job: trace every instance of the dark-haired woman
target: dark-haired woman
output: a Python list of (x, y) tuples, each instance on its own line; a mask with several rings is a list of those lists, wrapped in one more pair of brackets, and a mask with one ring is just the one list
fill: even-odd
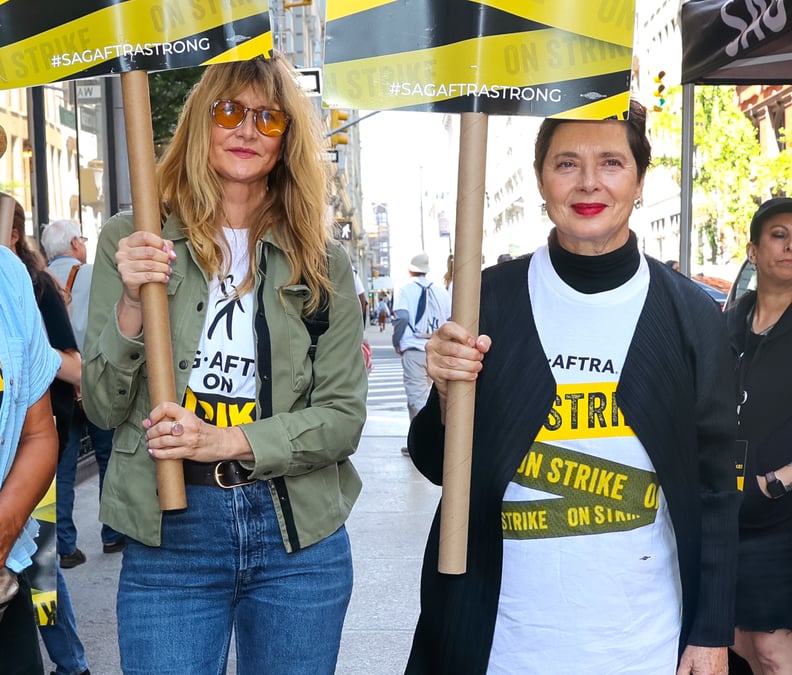
[(435, 385), (426, 406), (411, 424), (409, 447), (416, 466), (434, 482), (441, 483), (447, 382), (477, 379), (467, 571), (461, 577), (438, 573), (439, 517), (433, 522), (424, 562), (419, 620), (407, 669), (411, 675), (592, 673), (708, 675), (725, 674), (732, 630), (737, 495), (733, 464), (734, 418), (731, 371), (722, 315), (709, 299), (687, 279), (641, 253), (628, 222), (650, 161), (643, 106), (632, 102), (629, 121), (544, 120), (535, 147), (535, 173), (553, 228), (547, 244), (529, 256), (495, 265), (483, 272), (479, 337), (450, 321), (436, 332), (427, 346), (427, 366)]
[(743, 501), (739, 514), (739, 553), (734, 650), (749, 663), (755, 675), (792, 673), (792, 411), (789, 404), (792, 391), (792, 368), (788, 365), (792, 342), (792, 198), (774, 198), (763, 203), (753, 216), (747, 250), (749, 262), (756, 266), (757, 290), (746, 293), (734, 307), (727, 311), (727, 321), (737, 366), (738, 460), (743, 466)]

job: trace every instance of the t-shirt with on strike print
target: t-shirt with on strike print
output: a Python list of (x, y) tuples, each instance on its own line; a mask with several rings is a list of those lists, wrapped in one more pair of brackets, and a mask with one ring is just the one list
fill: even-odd
[[(642, 256), (637, 272), (625, 283), (605, 292), (584, 294), (563, 282), (552, 266), (547, 246), (532, 255), (528, 277), (531, 302), (538, 333), (556, 384), (556, 400), (545, 422), (505, 491), (502, 504), (503, 570), (496, 624), (488, 675), (588, 672), (627, 675), (651, 675), (675, 672), (681, 619), (681, 592), (675, 536), (663, 494), (650, 458), (618, 407), (616, 388), (649, 286), (648, 264)], [(526, 374), (525, 387), (531, 387), (530, 374)]]
[(210, 279), (206, 319), (190, 375), (183, 405), (205, 421), (219, 427), (234, 426), (255, 421), (255, 351), (253, 335), (253, 318), (254, 306), (252, 290), (239, 297), (236, 291), (249, 269), (248, 230), (223, 227), (230, 250), (231, 262), (228, 271), (223, 277)]

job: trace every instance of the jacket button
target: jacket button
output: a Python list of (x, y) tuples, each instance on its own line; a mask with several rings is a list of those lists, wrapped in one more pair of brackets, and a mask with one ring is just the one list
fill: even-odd
[(272, 474), (272, 471), (266, 471), (261, 473), (263, 474), (261, 475), (268, 476)]
[(125, 396), (127, 393), (128, 392), (124, 389), (119, 389), (118, 391), (118, 395), (123, 396)]
[(137, 360), (140, 358), (140, 354), (138, 353), (134, 353), (130, 355), (130, 359), (133, 360)]
[(197, 306), (197, 311), (199, 311), (199, 312), (203, 310), (204, 304), (203, 302), (199, 302)]
[(185, 370), (188, 368), (189, 364), (187, 360), (181, 360), (178, 365), (181, 370)]

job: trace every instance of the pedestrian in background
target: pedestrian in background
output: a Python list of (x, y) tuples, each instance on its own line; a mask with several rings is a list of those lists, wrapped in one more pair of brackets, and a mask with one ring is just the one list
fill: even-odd
[(443, 283), (450, 296), (453, 290), (454, 255), (449, 253), (447, 260), (447, 268), (443, 278)]
[[(83, 352), (88, 313), (90, 289), (94, 265), (87, 263), (86, 239), (82, 234), (79, 223), (72, 220), (56, 220), (45, 226), (42, 232), (42, 245), (48, 257), (48, 269), (58, 280), (70, 299), (70, 317), (79, 350)], [(98, 468), (100, 498), (112, 446), (113, 430), (101, 429), (85, 418), (83, 411), (78, 407), (75, 412), (64, 454), (65, 459), (76, 466), (83, 437), (87, 432)], [(75, 472), (64, 473), (59, 470), (58, 497), (58, 523), (57, 527), (58, 545), (61, 556), (61, 567), (70, 568), (85, 561), (84, 553), (77, 548), (77, 532), (72, 515), (73, 509)], [(104, 553), (119, 553), (125, 545), (124, 536), (103, 523), (100, 533)]]
[[(56, 501), (60, 484), (58, 472), (62, 470), (72, 475), (71, 486), (76, 468), (76, 457), (73, 458), (73, 466), (63, 461), (64, 451), (67, 442), (75, 405), (75, 388), (80, 384), (81, 370), (81, 358), (71, 326), (65, 302), (57, 282), (46, 270), (42, 256), (28, 246), (25, 230), (25, 213), (21, 204), (14, 199), (15, 206), (11, 234), (11, 248), (25, 266), (31, 279), (36, 300), (50, 345), (56, 350), (61, 359), (61, 367), (50, 387), (50, 398), (58, 436), (58, 451), (59, 457), (56, 475)], [(54, 624), (39, 627), (41, 636), (50, 658), (56, 666), (55, 675), (90, 675), (82, 643), (77, 632), (76, 621), (67, 584), (60, 567), (56, 567), (57, 610)], [(56, 503), (56, 527), (60, 510)], [(69, 507), (69, 519), (73, 502), (73, 491)]]
[[(137, 673), (225, 673), (230, 637), (235, 636), (238, 674), (330, 675), (334, 672), (344, 617), (352, 589), (352, 556), (344, 523), (362, 486), (351, 460), (364, 424), (367, 381), (361, 350), (361, 311), (349, 258), (342, 246), (326, 237), (326, 178), (320, 157), (321, 132), (313, 104), (299, 87), (293, 69), (279, 56), (209, 66), (188, 97), (171, 143), (157, 169), (163, 208), (162, 236), (133, 230), (131, 213), (116, 215), (103, 226), (95, 263), (85, 351), (85, 411), (98, 426), (117, 429), (100, 510), (101, 519), (127, 536), (116, 601), (122, 670)], [(167, 285), (177, 401), (152, 407), (147, 389), (140, 288), (145, 282)], [(156, 468), (154, 459), (183, 459), (187, 504), (184, 510), (160, 512), (156, 491)], [(324, 333), (307, 328), (325, 315)]]
[(725, 674), (728, 646), (732, 641), (739, 493), (735, 490), (733, 455), (735, 421), (729, 351), (721, 312), (689, 280), (641, 253), (628, 219), (640, 194), (651, 151), (645, 132), (645, 108), (632, 101), (628, 121), (545, 120), (539, 130), (534, 154), (537, 183), (554, 227), (545, 246), (528, 255), (483, 271), (478, 337), (452, 321), (441, 327), (427, 343), (428, 370), (435, 384), (426, 406), (412, 422), (408, 444), (416, 467), (436, 484), (442, 481), (447, 382), (476, 380), (467, 562), (464, 576), (438, 573), (439, 517), (432, 524), (423, 566), (420, 615), (407, 668), (409, 675), (574, 673)]
[[(428, 254), (422, 252), (412, 257), (408, 270), (411, 280), (398, 291), (394, 299), (393, 310), (393, 330), (392, 343), (396, 352), (401, 358), (409, 419), (414, 419), (420, 409), (424, 406), (432, 384), (426, 369), (426, 344), (431, 334), (451, 317), (451, 299), (445, 288), (431, 283), (426, 276), (430, 271)], [(408, 455), (408, 447), (402, 447), (402, 454)]]
[(26, 571), (36, 550), (37, 523), (30, 515), (51, 485), (57, 462), (58, 440), (50, 402), (49, 387), (61, 366), (61, 358), (49, 344), (35, 299), (30, 278), (24, 266), (10, 250), (0, 245), (0, 438), (4, 439), (0, 447), (0, 577), (5, 577), (3, 604), (0, 608), (0, 662), (4, 673), (43, 673), (36, 618)]
[(385, 330), (388, 319), (390, 315), (390, 310), (386, 302), (384, 297), (380, 296), (379, 300), (377, 304), (376, 309), (378, 319), (378, 323), (381, 333)]
[(792, 411), (788, 405), (792, 394), (792, 367), (789, 363), (792, 343), (792, 198), (776, 198), (764, 202), (753, 216), (747, 250), (749, 263), (756, 266), (756, 290), (747, 292), (726, 314), (737, 372), (738, 454), (744, 498), (739, 514), (740, 527), (734, 650), (749, 663), (754, 673), (792, 673), (792, 494)]

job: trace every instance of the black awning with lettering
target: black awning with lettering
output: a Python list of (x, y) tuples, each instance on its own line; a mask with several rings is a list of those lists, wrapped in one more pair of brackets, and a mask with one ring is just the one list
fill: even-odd
[(782, 84), (792, 82), (792, 0), (690, 0), (681, 6), (681, 31), (683, 51), (682, 70), (682, 82), (686, 84)]

